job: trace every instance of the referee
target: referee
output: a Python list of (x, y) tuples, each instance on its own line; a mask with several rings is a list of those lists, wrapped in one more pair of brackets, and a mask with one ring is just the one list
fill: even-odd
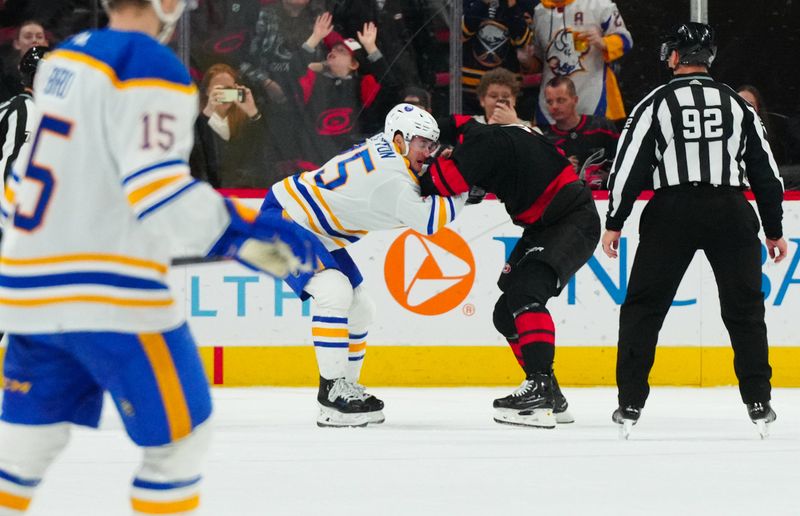
[(762, 125), (754, 109), (725, 84), (714, 81), (707, 72), (716, 54), (713, 29), (702, 23), (686, 23), (675, 27), (661, 47), (661, 57), (675, 73), (670, 82), (654, 90), (635, 107), (622, 132), (610, 181), (609, 206), (602, 243), (605, 254), (615, 259), (622, 227), (641, 189), (651, 185), (656, 192), (640, 217), (640, 239), (625, 300), (621, 308), (616, 375), (619, 407), (611, 418), (622, 426), (625, 438), (638, 418), (649, 394), (648, 376), (654, 362), (658, 333), (683, 276), (696, 251), (703, 250), (713, 270), (718, 287), (723, 321), (730, 335), (740, 392), (750, 417), (765, 437), (768, 424), (777, 418), (770, 405), (771, 379), (761, 280), (761, 248), (758, 236), (759, 220), (742, 191), (749, 185), (754, 193), (763, 224), (769, 254), (777, 263), (786, 257), (787, 245), (782, 236), (783, 186)]
[(24, 92), (14, 97), (0, 105), (0, 171), (3, 175), (3, 185), (11, 172), (11, 168), (24, 144), (28, 143), (33, 130), (33, 125), (36, 121), (35, 111), (32, 95), (33, 82), (36, 70), (39, 62), (49, 50), (49, 47), (34, 46), (29, 49), (20, 61), (19, 68)]

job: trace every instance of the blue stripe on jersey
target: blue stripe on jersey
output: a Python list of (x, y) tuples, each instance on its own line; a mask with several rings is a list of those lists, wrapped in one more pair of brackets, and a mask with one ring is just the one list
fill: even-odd
[(454, 220), (456, 212), (455, 211), (454, 204), (451, 197), (446, 197), (448, 204), (449, 202), (450, 210), (450, 215), (449, 220), (452, 221)]
[(312, 321), (315, 322), (333, 323), (344, 324), (348, 324), (348, 319), (340, 317), (318, 316), (313, 316)]
[(312, 209), (323, 228), (327, 233), (328, 235), (344, 239), (352, 243), (357, 242), (360, 238), (355, 236), (347, 235), (338, 232), (333, 229), (316, 203), (303, 185), (299, 181), (299, 176), (295, 174), (292, 178), (298, 190)]
[(161, 44), (153, 38), (141, 32), (121, 31), (110, 29), (102, 29), (83, 32), (69, 39), (57, 48), (85, 54), (106, 64), (112, 68), (120, 81), (136, 79), (158, 79), (187, 86), (193, 83), (186, 68), (171, 49)]
[(35, 487), (39, 485), (42, 479), (25, 479), (11, 474), (1, 469), (0, 470), (0, 479), (5, 480), (23, 487)]
[(2, 214), (2, 216), (6, 218), (8, 217), (8, 212), (7, 214), (6, 210), (2, 209), (2, 207), (0, 207), (0, 214)]
[(99, 272), (76, 272), (69, 273), (29, 276), (14, 276), (0, 275), (0, 287), (19, 289), (93, 284), (98, 285), (105, 285), (122, 288), (149, 290), (168, 290), (167, 285), (157, 281), (113, 273)]
[(618, 34), (621, 38), (623, 41), (623, 52), (628, 52), (632, 47), (631, 41), (626, 36), (622, 34)]
[(196, 484), (202, 479), (201, 475), (188, 480), (165, 483), (149, 481), (138, 478), (135, 478), (132, 485), (137, 488), (153, 490), (167, 490), (183, 488)]
[(359, 361), (363, 360), (365, 357), (365, 355), (360, 355), (362, 356), (352, 357), (348, 357), (348, 360), (352, 362)]
[(436, 211), (437, 196), (431, 197), (432, 205), (428, 223), (427, 230), (428, 234), (433, 234), (434, 232), (433, 224), (435, 211)]
[(361, 340), (367, 337), (368, 333), (366, 332), (362, 334), (349, 334), (349, 338), (355, 340)]
[(314, 341), (314, 347), (333, 348), (349, 348), (349, 344), (346, 342), (326, 342)]
[(161, 201), (151, 206), (145, 210), (140, 213), (137, 218), (140, 220), (144, 219), (145, 217), (172, 201), (179, 196), (189, 189), (201, 183), (195, 180), (194, 180), (173, 194), (169, 196)]
[(136, 171), (128, 175), (123, 179), (122, 184), (125, 185), (134, 179), (142, 175), (157, 169), (164, 168), (170, 166), (180, 164), (184, 164), (188, 166), (185, 160), (176, 159), (157, 163)]

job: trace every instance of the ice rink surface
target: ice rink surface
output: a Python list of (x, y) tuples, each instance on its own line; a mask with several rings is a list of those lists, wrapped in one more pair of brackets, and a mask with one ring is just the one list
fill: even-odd
[[(768, 514), (778, 516), (800, 514), (800, 389), (777, 389), (772, 396), (778, 417), (768, 440), (761, 441), (735, 389), (654, 389), (630, 441), (621, 441), (609, 417), (616, 404), (616, 390), (604, 388), (564, 388), (577, 423), (547, 430), (505, 426), (492, 422), (491, 399), (510, 393), (511, 389), (483, 388), (441, 389), (376, 388), (370, 390), (386, 401), (387, 423), (362, 429), (322, 429), (315, 427), (315, 391), (307, 388), (215, 389), (216, 435), (208, 464), (201, 514), (206, 516), (333, 515), (733, 515)], [(138, 451), (127, 441), (116, 414), (107, 409), (100, 431), (75, 429), (70, 446), (51, 469), (31, 507), (30, 516), (127, 516), (127, 486), (138, 461)]]

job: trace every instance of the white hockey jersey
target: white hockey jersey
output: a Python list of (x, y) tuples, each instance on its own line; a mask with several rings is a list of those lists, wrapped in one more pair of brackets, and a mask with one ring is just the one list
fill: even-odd
[[(632, 48), (633, 40), (615, 3), (610, 0), (543, 0), (534, 10), (534, 43), (537, 55), (543, 64), (542, 77), (537, 114), (538, 125), (551, 125), (553, 121), (547, 112), (544, 94), (546, 83), (557, 75), (569, 77), (575, 85), (579, 100), (577, 113), (604, 117), (614, 120), (625, 118), (624, 108), (616, 79), (608, 64), (617, 59)], [(608, 48), (604, 51), (578, 40), (578, 49), (573, 34), (584, 31), (591, 27), (597, 27), (604, 36)]]
[(432, 234), (454, 219), (466, 202), (466, 194), (454, 197), (421, 197), (417, 177), (392, 143), (386, 140), (383, 134), (377, 134), (359, 145), (334, 157), (319, 169), (294, 175), (273, 186), (271, 191), (292, 220), (318, 235), (328, 250), (339, 249), (357, 241), (370, 231), (409, 227), (423, 234)]
[(79, 34), (48, 55), (38, 68), (34, 91), (41, 118), (28, 149), (22, 152), (15, 165), (2, 206), (6, 220), (0, 255), (0, 330), (13, 333), (47, 333), (75, 331), (161, 332), (183, 323), (183, 314), (168, 290), (166, 276), (170, 258), (175, 255), (206, 255), (231, 222), (223, 199), (206, 184), (191, 179), (187, 162), (193, 143), (193, 125), (198, 109), (197, 91), (187, 71), (171, 50), (143, 33), (100, 30)]

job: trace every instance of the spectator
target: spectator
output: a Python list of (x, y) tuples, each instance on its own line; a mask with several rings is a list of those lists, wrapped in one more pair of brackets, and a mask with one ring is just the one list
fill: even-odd
[[(582, 177), (592, 189), (605, 189), (615, 154), (619, 136), (613, 124), (603, 117), (578, 114), (577, 107), (579, 101), (574, 84), (567, 76), (557, 76), (550, 80), (544, 88), (548, 113), (555, 122), (544, 129), (544, 134), (551, 142), (562, 150), (578, 171), (583, 171)], [(587, 163), (587, 159), (602, 150), (602, 155)]]
[(300, 93), (291, 71), (292, 60), (299, 52), (304, 40), (312, 29), (315, 21), (315, 16), (309, 5), (311, 0), (281, 0), (263, 7), (259, 14), (254, 35), (250, 45), (250, 61), (242, 64), (241, 69), (245, 77), (262, 88), (273, 102), (282, 103)]
[(28, 51), (32, 46), (41, 46), (45, 47), (49, 45), (44, 28), (38, 21), (32, 20), (28, 20), (19, 25), (16, 36), (12, 44), (15, 51), (14, 55), (5, 63), (0, 62), (0, 73), (2, 76), (0, 79), (0, 102), (4, 102), (14, 96), (21, 94), (23, 90), (18, 67), (21, 59)]
[(480, 124), (514, 124), (532, 127), (529, 122), (519, 119), (516, 110), (516, 101), (520, 91), (518, 76), (505, 68), (497, 68), (484, 74), (477, 87), (478, 100), (483, 114), (474, 116), (464, 115), (457, 115), (438, 121), (441, 131), (440, 139), (444, 144), (453, 145), (460, 142), (461, 127), (472, 118)]
[(374, 23), (380, 30), (376, 44), (381, 50), (403, 86), (420, 85), (419, 56), (423, 56), (432, 39), (432, 34), (423, 27), (426, 2), (418, 0), (326, 0), (326, 10), (332, 14), (334, 22), (334, 29), (345, 38), (357, 38), (358, 31), (367, 23)]
[(776, 163), (780, 165), (788, 163), (786, 150), (784, 144), (784, 139), (786, 130), (785, 126), (786, 124), (785, 120), (781, 120), (778, 124), (773, 124), (773, 114), (768, 109), (759, 90), (754, 86), (748, 84), (744, 84), (737, 89), (737, 93), (753, 107), (760, 118), (766, 132)]
[(270, 101), (266, 106), (266, 117), (271, 121), (268, 129), (270, 141), (274, 143), (276, 153), (275, 158), (281, 167), (291, 171), (293, 162), (301, 155), (302, 126), (295, 122), (304, 115), (295, 100), (302, 97), (302, 90), (297, 80), (297, 69), (304, 69), (309, 62), (323, 59), (323, 53), (312, 51), (313, 55), (307, 56), (301, 52), (301, 46), (314, 27), (315, 14), (310, 5), (310, 0), (280, 0), (261, 7), (250, 44), (249, 58), (240, 65), (242, 76), (255, 90), (258, 97), (264, 96)]
[(432, 112), (432, 98), (430, 92), (423, 88), (416, 86), (407, 86), (402, 92), (401, 96), (402, 102), (414, 105), (430, 113)]
[[(568, 76), (574, 82), (579, 99), (578, 113), (604, 117), (613, 121), (625, 118), (625, 111), (615, 75), (609, 64), (618, 59), (632, 48), (632, 39), (614, 2), (610, 0), (544, 0), (536, 7), (534, 15), (535, 48), (538, 59), (544, 64), (542, 82), (546, 85), (554, 76)], [(539, 103), (536, 115), (537, 124), (543, 126), (554, 123), (547, 111), (543, 88), (539, 96)]]
[(192, 169), (196, 177), (207, 180), (212, 186), (219, 188), (266, 188), (276, 180), (268, 171), (267, 137), (262, 116), (255, 102), (250, 89), (237, 83), (237, 72), (226, 64), (214, 64), (206, 73), (201, 86), (203, 108), (195, 124), (196, 144), (192, 157)]
[(484, 114), (474, 117), (478, 122), (489, 124), (497, 123), (502, 124), (517, 124), (530, 126), (531, 124), (518, 118), (515, 108), (520, 89), (519, 77), (505, 68), (497, 68), (484, 74), (478, 85), (477, 92), (479, 103)]
[[(320, 42), (324, 41), (329, 51), (325, 63), (313, 63), (298, 80), (302, 90), (301, 102), (307, 126), (305, 144), (303, 155), (308, 162), (322, 164), (327, 157), (353, 145), (366, 131), (374, 129), (376, 121), (388, 110), (384, 108), (389, 96), (384, 94), (386, 90), (393, 91), (397, 84), (376, 44), (378, 30), (374, 24), (368, 22), (358, 34), (359, 42), (344, 38), (332, 29), (332, 16), (326, 12), (317, 18), (311, 35), (303, 45), (306, 57), (310, 59)], [(366, 69), (364, 74), (359, 73), (363, 64)], [(385, 77), (380, 84), (375, 77)]]
[[(222, 62), (237, 67), (241, 63), (259, 64), (259, 54), (252, 55), (250, 46), (253, 41), (256, 27), (253, 20), (258, 20), (262, 10), (261, 2), (243, 2), (239, 0), (219, 0), (212, 2), (201, 2), (196, 9), (190, 11), (191, 50), (193, 65), (199, 69), (200, 74), (214, 64)], [(258, 86), (255, 81), (252, 86)]]
[(520, 67), (516, 51), (522, 49), (530, 43), (532, 35), (529, 25), (533, 18), (534, 4), (533, 0), (464, 0), (464, 10), (462, 26), (463, 55), (462, 82), (464, 89), (464, 113), (475, 114), (481, 111), (477, 95), (477, 87), (482, 76), (488, 71), (502, 66), (514, 73), (519, 73)]

